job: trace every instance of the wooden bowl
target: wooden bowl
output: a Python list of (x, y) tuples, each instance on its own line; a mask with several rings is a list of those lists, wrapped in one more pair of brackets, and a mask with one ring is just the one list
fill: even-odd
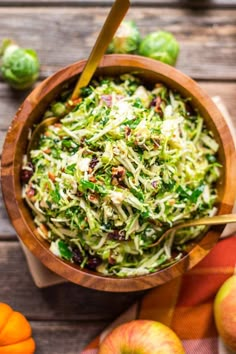
[[(36, 235), (34, 222), (30, 211), (22, 199), (22, 188), (20, 180), (20, 174), (23, 156), (26, 151), (29, 128), (39, 121), (48, 104), (59, 94), (65, 84), (75, 82), (83, 69), (86, 61), (80, 61), (60, 70), (37, 86), (25, 100), (15, 116), (9, 128), (3, 148), (1, 177), (3, 196), (10, 218), (18, 235), (31, 252), (47, 267), (67, 280), (86, 287), (107, 291), (126, 292), (148, 289), (166, 282), (173, 278), (181, 275), (200, 261), (211, 249), (217, 241), (224, 227), (211, 227), (208, 231), (200, 240), (192, 242), (186, 255), (175, 264), (167, 268), (148, 275), (126, 278), (107, 277), (91, 271), (83, 270), (78, 266), (62, 260), (51, 253), (48, 243)], [(236, 171), (235, 167), (236, 155), (233, 140), (229, 130), (221, 114), (213, 102), (201, 88), (190, 78), (174, 68), (159, 62), (143, 57), (131, 55), (107, 55), (102, 60), (96, 74), (109, 75), (113, 76), (129, 72), (137, 72), (144, 82), (153, 83), (161, 81), (168, 86), (177, 90), (185, 97), (192, 97), (192, 103), (200, 112), (205, 119), (207, 125), (213, 132), (220, 146), (219, 153), (219, 159), (223, 166), (221, 179), (218, 186), (220, 198), (220, 202), (218, 206), (218, 214), (231, 213), (236, 193)]]

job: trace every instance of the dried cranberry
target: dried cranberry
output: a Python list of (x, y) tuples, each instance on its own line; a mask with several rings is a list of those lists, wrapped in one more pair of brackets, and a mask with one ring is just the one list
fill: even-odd
[(155, 107), (156, 105), (156, 96), (155, 99), (154, 97), (150, 103), (150, 107)]
[(188, 102), (186, 102), (185, 105), (187, 116), (193, 116), (197, 113), (194, 111), (194, 109), (190, 103)]
[(97, 256), (90, 256), (87, 261), (86, 266), (88, 269), (92, 270), (96, 270), (97, 266), (99, 266), (102, 262), (101, 258)]
[(126, 232), (123, 230), (113, 230), (112, 232), (108, 233), (108, 238), (113, 240), (124, 241), (126, 240)]
[(96, 156), (94, 156), (90, 162), (89, 165), (90, 168), (94, 169), (94, 168), (97, 164), (99, 162)]
[(21, 170), (20, 176), (21, 180), (23, 183), (27, 183), (29, 181), (33, 174), (34, 170), (34, 168), (31, 162), (29, 162), (25, 168), (24, 166)]
[(102, 95), (101, 97), (101, 101), (103, 101), (106, 105), (107, 107), (111, 107), (112, 105), (112, 95)]
[(73, 249), (72, 252), (72, 258), (75, 263), (80, 264), (82, 263), (84, 257), (83, 256), (80, 250), (78, 249)]
[(151, 181), (151, 185), (154, 186), (152, 187), (156, 189), (158, 184), (158, 182), (157, 181), (153, 181), (152, 183)]

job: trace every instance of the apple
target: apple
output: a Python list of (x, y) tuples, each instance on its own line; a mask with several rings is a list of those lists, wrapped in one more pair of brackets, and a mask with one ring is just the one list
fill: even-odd
[(185, 352), (180, 340), (174, 332), (167, 326), (159, 322), (150, 320), (135, 320), (128, 322), (121, 325), (112, 330), (104, 339), (101, 343), (98, 354), (184, 354)]
[(226, 280), (222, 285), (218, 291), (215, 298), (214, 303), (214, 314), (216, 326), (219, 333), (224, 343), (228, 348), (234, 352), (236, 352), (236, 273)]

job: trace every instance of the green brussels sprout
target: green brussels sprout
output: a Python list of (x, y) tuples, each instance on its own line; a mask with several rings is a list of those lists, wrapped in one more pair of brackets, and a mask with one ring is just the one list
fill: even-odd
[(53, 114), (57, 117), (61, 117), (66, 114), (67, 110), (65, 104), (61, 102), (57, 102), (53, 104), (51, 108)]
[(21, 90), (31, 87), (38, 77), (39, 73), (40, 66), (37, 54), (34, 50), (30, 49), (25, 49), (21, 48), (11, 40), (5, 39), (0, 50), (1, 62), (1, 72), (4, 80), (9, 83), (10, 86), (16, 89)]
[(131, 21), (122, 21), (116, 33), (108, 47), (107, 52), (110, 53), (118, 53), (122, 54), (129, 53), (131, 54), (137, 52), (141, 40), (141, 36), (136, 24), (133, 20), (129, 20)]
[(145, 37), (141, 42), (139, 48), (139, 53), (140, 55), (149, 57), (171, 65), (175, 65), (179, 52), (179, 44), (175, 38), (171, 33), (164, 31), (157, 31), (159, 32), (154, 32), (147, 35)]

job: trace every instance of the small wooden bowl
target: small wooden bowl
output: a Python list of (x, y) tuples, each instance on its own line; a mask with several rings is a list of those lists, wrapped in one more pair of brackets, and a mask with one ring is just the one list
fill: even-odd
[[(124, 292), (141, 290), (151, 288), (166, 282), (173, 278), (181, 275), (200, 261), (211, 249), (217, 241), (224, 227), (211, 227), (201, 239), (193, 241), (189, 247), (188, 253), (177, 263), (167, 268), (148, 275), (126, 278), (106, 277), (87, 270), (83, 270), (78, 266), (62, 260), (51, 253), (47, 242), (36, 235), (34, 222), (30, 211), (22, 199), (22, 186), (20, 180), (20, 174), (23, 156), (26, 152), (28, 132), (31, 127), (41, 119), (42, 114), (48, 105), (60, 92), (66, 84), (75, 82), (83, 69), (86, 61), (80, 61), (60, 70), (37, 86), (22, 104), (15, 116), (9, 128), (3, 149), (2, 158), (2, 188), (4, 200), (11, 220), (19, 236), (31, 252), (48, 268), (68, 280), (86, 287), (107, 291)], [(236, 193), (236, 171), (235, 167), (236, 157), (235, 149), (232, 137), (223, 117), (213, 102), (207, 95), (193, 80), (174, 68), (159, 62), (143, 57), (131, 55), (107, 55), (102, 60), (96, 74), (116, 76), (125, 73), (136, 72), (145, 83), (152, 83), (161, 82), (178, 91), (185, 97), (191, 97), (193, 106), (197, 108), (205, 119), (207, 125), (213, 132), (220, 146), (219, 153), (219, 159), (223, 166), (221, 179), (218, 185), (220, 200), (218, 207), (218, 214), (224, 214), (231, 213)]]

